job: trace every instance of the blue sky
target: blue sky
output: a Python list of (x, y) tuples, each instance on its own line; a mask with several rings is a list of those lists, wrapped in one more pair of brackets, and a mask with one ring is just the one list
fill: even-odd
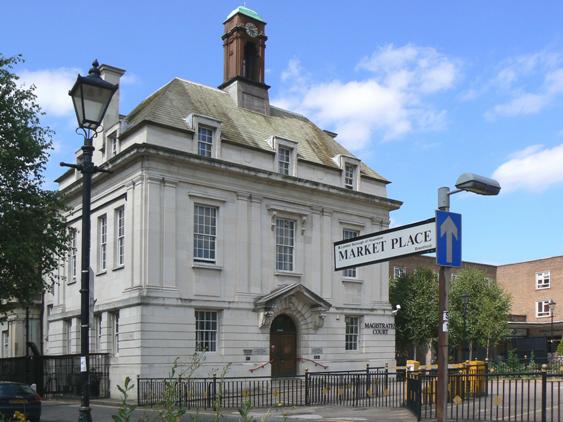
[[(464, 227), (463, 259), (498, 264), (563, 254), (563, 31), (561, 2), (489, 1), (292, 1), (253, 0), (245, 2), (267, 21), (266, 77), (272, 102), (305, 114), (322, 127), (340, 133), (337, 139), (390, 181), (389, 195), (404, 202), (403, 208), (392, 214), (392, 224), (400, 225), (432, 217), (436, 204), (436, 189), (441, 186), (453, 186), (459, 174), (468, 171), (499, 179), (504, 189), (498, 198), (459, 194), (452, 197), (452, 211), (463, 213)], [(15, 69), (25, 83), (36, 83), (46, 122), (56, 131), (56, 144), (47, 173), (50, 182), (60, 174), (59, 160), (71, 160), (82, 139), (74, 133), (75, 121), (67, 92), (79, 71), (84, 75), (93, 59), (128, 70), (121, 87), (121, 113), (127, 113), (143, 99), (176, 76), (211, 86), (220, 85), (223, 76), (222, 21), (241, 1), (97, 1), (10, 1), (3, 3), (0, 52), (7, 56), (21, 53), (27, 61)]]

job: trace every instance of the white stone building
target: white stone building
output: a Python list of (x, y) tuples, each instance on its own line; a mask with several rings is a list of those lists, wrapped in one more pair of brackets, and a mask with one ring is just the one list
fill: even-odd
[[(94, 175), (92, 198), (92, 269), (95, 281), (90, 351), (112, 353), (110, 373), (112, 388), (126, 376), (165, 376), (176, 356), (185, 362), (198, 349), (206, 354), (202, 375), (231, 362), (230, 375), (294, 375), (313, 370), (357, 369), (393, 362), (395, 349), (394, 329), (382, 334), (367, 327), (372, 323), (394, 323), (388, 298), (388, 265), (384, 263), (335, 273), (332, 250), (334, 240), (389, 228), (389, 212), (398, 208), (401, 202), (387, 198), (386, 186), (389, 182), (336, 142), (336, 134), (321, 130), (305, 117), (270, 105), (264, 78), (265, 23), (255, 12), (240, 6), (224, 21), (225, 81), (218, 89), (176, 78), (155, 92), (126, 116), (119, 115), (119, 92), (115, 96), (104, 121), (105, 131), (95, 139), (94, 163), (113, 172)], [(68, 224), (76, 233), (73, 251), (60, 270), (60, 282), (46, 298), (46, 354), (79, 353), (79, 275), (81, 199), (81, 174), (71, 169), (57, 179), (69, 202)], [(124, 71), (103, 64), (102, 78), (117, 83)]]

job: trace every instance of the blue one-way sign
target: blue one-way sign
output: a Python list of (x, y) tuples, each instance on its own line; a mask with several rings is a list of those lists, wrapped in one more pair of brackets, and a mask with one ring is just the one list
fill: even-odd
[(462, 223), (460, 214), (436, 210), (436, 234), (437, 242), (436, 261), (438, 265), (450, 267), (460, 267), (462, 259), (461, 247), (462, 241)]

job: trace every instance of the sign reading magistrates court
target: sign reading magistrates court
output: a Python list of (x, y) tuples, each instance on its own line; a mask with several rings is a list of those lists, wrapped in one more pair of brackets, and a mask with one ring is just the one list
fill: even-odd
[(436, 231), (435, 218), (387, 230), (340, 241), (334, 243), (335, 270), (340, 270), (386, 261), (395, 257), (434, 252), (436, 247)]

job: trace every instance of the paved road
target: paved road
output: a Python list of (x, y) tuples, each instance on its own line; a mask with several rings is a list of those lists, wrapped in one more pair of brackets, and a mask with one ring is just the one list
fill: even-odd
[[(397, 409), (381, 408), (350, 408), (325, 406), (327, 407), (306, 407), (274, 409), (270, 411), (261, 409), (251, 414), (257, 421), (280, 422), (306, 421), (355, 422), (369, 421), (388, 422), (415, 422), (416, 418), (406, 409), (402, 408)], [(68, 400), (48, 400), (43, 403), (42, 422), (75, 422), (78, 417), (79, 402)], [(92, 416), (94, 422), (112, 421), (112, 415), (116, 415), (118, 407), (117, 403), (108, 401), (102, 402), (92, 402)], [(147, 409), (136, 409), (134, 421), (158, 422), (158, 412)], [(231, 410), (225, 410), (223, 421), (228, 422), (240, 422), (238, 412)], [(200, 412), (198, 416), (197, 422), (210, 422), (214, 420), (214, 414), (207, 412)], [(180, 420), (187, 422), (193, 419), (187, 415)]]

